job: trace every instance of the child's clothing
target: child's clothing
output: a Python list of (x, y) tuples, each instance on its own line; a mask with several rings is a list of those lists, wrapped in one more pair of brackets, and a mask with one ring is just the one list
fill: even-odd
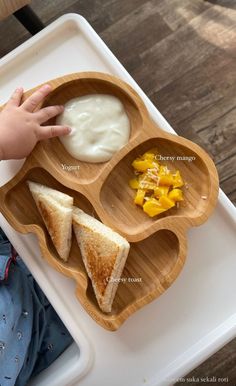
[(72, 342), (72, 338), (60, 319), (24, 264), (19, 256), (14, 256), (14, 250), (4, 234), (0, 228), (0, 386), (26, 386), (29, 379), (50, 365)]

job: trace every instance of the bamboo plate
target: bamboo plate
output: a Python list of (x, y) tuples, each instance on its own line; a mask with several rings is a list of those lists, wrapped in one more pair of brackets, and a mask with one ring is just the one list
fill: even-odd
[[(217, 172), (212, 160), (199, 146), (184, 138), (164, 132), (152, 121), (142, 100), (130, 86), (116, 77), (96, 72), (85, 72), (72, 74), (50, 81), (53, 90), (42, 105), (62, 104), (74, 97), (94, 93), (113, 94), (121, 100), (129, 117), (131, 125), (131, 133), (129, 143), (113, 156), (108, 163), (92, 164), (78, 161), (69, 155), (57, 138), (40, 142), (35, 148), (15, 177), (0, 189), (0, 197), (1, 211), (11, 225), (18, 231), (24, 233), (34, 232), (38, 237), (42, 255), (55, 269), (76, 281), (76, 295), (85, 309), (95, 321), (108, 330), (116, 330), (133, 313), (162, 294), (175, 280), (183, 267), (186, 256), (186, 232), (190, 227), (199, 225), (206, 221), (216, 204), (219, 185)], [(71, 252), (67, 264), (60, 260), (41, 218), (26, 184), (27, 179), (41, 183), (66, 193), (74, 197), (75, 204), (89, 214), (93, 215), (125, 237), (132, 244), (122, 277), (127, 280), (120, 283), (114, 301), (111, 314), (105, 314), (99, 309), (89, 280), (84, 267), (79, 249), (73, 235)], [(173, 208), (154, 218), (150, 218), (140, 209), (133, 204), (134, 192), (129, 188), (128, 181), (133, 175), (131, 164), (136, 157), (153, 147), (157, 147), (162, 156), (183, 156), (196, 157), (193, 162), (178, 161), (172, 162), (163, 162), (171, 169), (179, 169), (184, 179), (189, 184), (189, 189), (184, 191), (185, 200), (179, 209)], [(76, 166), (67, 171), (65, 165)], [(34, 90), (26, 92), (25, 97), (29, 96)]]

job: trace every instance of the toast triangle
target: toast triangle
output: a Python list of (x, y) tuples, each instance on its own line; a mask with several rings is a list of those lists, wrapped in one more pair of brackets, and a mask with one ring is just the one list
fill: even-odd
[(62, 260), (67, 261), (69, 256), (71, 246), (72, 230), (72, 222), (73, 202), (73, 198), (63, 193), (34, 182), (28, 181), (28, 185), (33, 197), (39, 212), (43, 220), (51, 238), (56, 249), (59, 255)]
[(89, 277), (90, 277), (95, 294), (99, 306), (103, 312), (111, 312), (113, 302), (121, 275), (127, 258), (130, 246), (127, 240), (96, 219), (88, 215), (76, 207), (73, 212), (73, 228), (81, 253), (84, 264)]
[(34, 198), (34, 194), (36, 195), (35, 197), (37, 198), (39, 194), (45, 194), (56, 200), (59, 203), (64, 206), (71, 208), (73, 207), (73, 198), (70, 196), (64, 193), (54, 189), (50, 188), (47, 186), (28, 180), (27, 183), (30, 190)]

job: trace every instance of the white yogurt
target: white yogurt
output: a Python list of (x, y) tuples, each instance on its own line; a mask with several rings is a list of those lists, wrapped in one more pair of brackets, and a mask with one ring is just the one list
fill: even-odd
[(119, 99), (110, 95), (94, 94), (83, 96), (69, 100), (65, 105), (64, 111), (57, 119), (57, 124), (68, 126), (72, 128), (71, 134), (60, 137), (60, 140), (68, 152), (75, 158), (82, 161), (97, 163), (107, 161), (128, 142), (130, 134), (130, 124), (129, 119), (122, 104)]

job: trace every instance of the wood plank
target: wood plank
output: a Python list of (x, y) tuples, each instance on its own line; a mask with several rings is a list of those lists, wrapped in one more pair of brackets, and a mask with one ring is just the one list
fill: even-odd
[[(236, 112), (236, 104), (235, 107), (227, 113), (220, 118), (216, 119), (212, 123), (199, 133), (200, 137), (204, 138), (205, 142), (206, 140), (216, 163), (217, 164), (230, 157), (234, 155), (236, 151), (236, 132), (235, 128)], [(234, 166), (236, 167), (236, 162)]]
[(149, 95), (159, 90), (175, 80), (185, 75), (192, 68), (202, 63), (212, 55), (218, 52), (222, 54), (222, 47), (227, 52), (233, 52), (236, 42), (236, 11), (227, 8), (220, 11), (219, 7), (212, 7), (194, 19), (185, 26), (176, 31), (176, 33), (170, 35), (165, 39), (144, 51), (137, 60), (137, 68), (132, 72), (135, 78)]
[[(200, 132), (204, 131), (213, 124), (217, 124), (219, 127), (219, 123), (216, 121), (223, 119), (223, 120), (227, 119), (227, 115), (236, 113), (234, 111), (236, 107), (236, 84), (233, 84), (233, 77), (232, 79), (232, 86), (227, 85), (227, 80), (226, 82), (225, 96), (221, 98), (218, 102), (206, 107), (206, 108), (201, 110), (198, 114), (194, 114), (194, 116), (190, 117), (192, 126), (195, 131), (200, 133)], [(234, 79), (236, 81), (236, 75)], [(225, 78), (227, 79), (227, 74)]]
[(155, 6), (155, 1), (151, 0), (143, 4), (124, 17), (113, 24), (102, 33), (101, 36), (115, 54), (122, 62), (126, 67), (130, 71), (137, 66), (137, 62), (138, 58), (147, 47), (152, 45), (159, 41), (160, 41), (171, 33), (170, 29), (158, 13), (158, 7)]
[(236, 9), (236, 4), (235, 0), (207, 0), (208, 3), (214, 5), (218, 5), (224, 7), (230, 8), (232, 9)]
[(236, 153), (232, 155), (225, 159), (221, 162), (216, 164), (217, 170), (219, 175), (220, 181), (221, 183), (221, 180), (225, 180), (234, 176), (236, 167)]
[[(217, 162), (216, 165), (219, 176), (220, 182), (225, 180), (234, 176), (236, 168), (236, 150), (234, 147), (234, 151), (235, 152), (231, 151), (229, 157), (223, 159)], [(193, 132), (193, 134), (189, 136), (189, 130), (188, 130), (185, 135), (184, 129), (182, 133), (184, 137), (189, 139), (198, 144), (211, 156), (214, 161), (215, 161), (215, 157), (214, 156), (211, 152), (211, 148), (205, 139), (200, 137), (196, 132)]]
[(220, 185), (222, 189), (232, 202), (236, 205), (236, 172), (234, 175), (226, 179), (222, 178), (222, 181)]
[(236, 204), (236, 188), (234, 191), (228, 194), (227, 194), (229, 198), (235, 206)]
[[(213, 105), (218, 101), (229, 93), (229, 89), (236, 81), (236, 60), (226, 53), (222, 56), (222, 52), (217, 52), (209, 57), (207, 60), (185, 73), (185, 75), (172, 82), (157, 92), (151, 95), (151, 98), (153, 102), (170, 123), (174, 126), (189, 118), (186, 123), (192, 122), (192, 118), (194, 119), (195, 114), (210, 105)], [(201, 119), (201, 113), (196, 116)]]
[(189, 22), (198, 15), (208, 9), (212, 6), (209, 2), (200, 0), (170, 0), (166, 1), (160, 0), (158, 3), (158, 11), (162, 18), (173, 31), (175, 31)]
[[(208, 152), (212, 158), (216, 163), (217, 168), (220, 180), (220, 182), (230, 178), (234, 176), (236, 168), (236, 147), (234, 146), (230, 147), (230, 142), (232, 146), (232, 142), (230, 140), (226, 142), (227, 143), (223, 145), (230, 149), (228, 156), (226, 156), (227, 152), (225, 149), (224, 157), (221, 157), (220, 152), (218, 154), (217, 151), (214, 153), (215, 149), (204, 136), (199, 135), (196, 131), (192, 130), (188, 127), (184, 127), (176, 131), (181, 135), (187, 138), (200, 145), (204, 149)], [(227, 185), (227, 194), (229, 194), (234, 190), (234, 186), (229, 192), (229, 185)], [(220, 137), (219, 142), (222, 147), (222, 137)], [(233, 139), (235, 135), (235, 128), (232, 132)], [(217, 149), (217, 144), (216, 147)]]
[(196, 143), (209, 153), (212, 158), (213, 158), (213, 155), (211, 153), (210, 148), (208, 145), (207, 141), (204, 140), (204, 137), (200, 137), (198, 133), (195, 131), (191, 129), (192, 128), (188, 126), (186, 127), (178, 124), (173, 127), (178, 134)]
[[(236, 151), (236, 96), (236, 84), (230, 88), (230, 89), (225, 97), (220, 99), (217, 103), (213, 103), (209, 106), (183, 121), (177, 124), (181, 127), (180, 131), (182, 135), (187, 135), (191, 139), (194, 132), (198, 141), (203, 144), (211, 154), (217, 164), (234, 155)], [(234, 166), (236, 169), (236, 164)]]
[(10, 16), (10, 17), (6, 19), (0, 23), (0, 57), (2, 57), (25, 41), (26, 40), (31, 36), (25, 29), (14, 17), (15, 16)]

